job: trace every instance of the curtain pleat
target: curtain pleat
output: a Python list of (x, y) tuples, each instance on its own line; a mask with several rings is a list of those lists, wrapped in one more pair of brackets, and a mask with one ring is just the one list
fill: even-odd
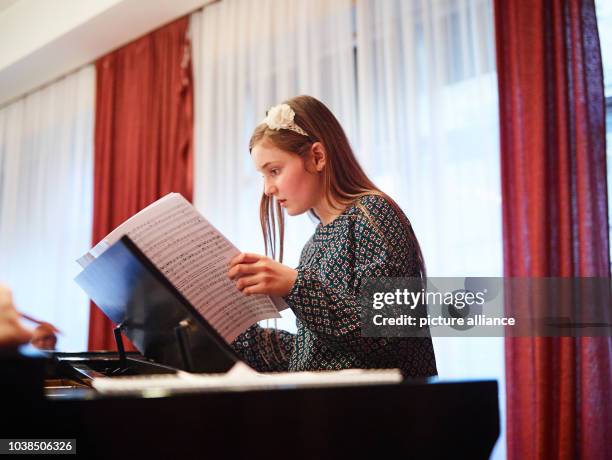
[[(601, 57), (593, 0), (558, 0), (516, 1), (495, 0), (497, 54), (499, 86), (504, 246), (504, 274), (509, 277), (610, 277), (606, 180), (605, 111)], [(612, 424), (612, 367), (612, 339), (608, 337), (506, 338), (507, 411), (508, 459), (536, 458), (545, 459), (604, 458), (609, 449), (606, 431)]]
[[(93, 242), (97, 243), (118, 225), (135, 213), (169, 192), (179, 192), (188, 199), (192, 200), (192, 167), (193, 97), (190, 43), (187, 34), (188, 20), (185, 16), (101, 58), (96, 62), (97, 76), (94, 185)], [(115, 349), (111, 322), (92, 304), (89, 329), (89, 350)]]

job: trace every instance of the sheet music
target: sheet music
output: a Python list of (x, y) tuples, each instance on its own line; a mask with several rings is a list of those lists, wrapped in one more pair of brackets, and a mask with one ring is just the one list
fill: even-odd
[(84, 268), (126, 233), (143, 252), (181, 293), (219, 333), (229, 343), (250, 326), (260, 320), (280, 317), (278, 309), (270, 297), (263, 295), (246, 296), (236, 288), (234, 282), (227, 278), (228, 262), (239, 253), (238, 249), (215, 228), (180, 194), (170, 193), (129, 219), (112, 232), (78, 261)]
[(93, 379), (93, 385), (95, 389), (104, 394), (129, 394), (145, 392), (178, 391), (223, 390), (236, 390), (269, 389), (293, 387), (307, 387), (374, 384), (394, 384), (401, 383), (403, 379), (401, 373), (398, 369), (351, 369), (336, 371), (293, 372), (275, 373), (258, 373), (242, 362), (237, 362), (227, 374), (191, 374), (181, 371), (175, 375), (150, 375), (144, 376), (99, 378)]

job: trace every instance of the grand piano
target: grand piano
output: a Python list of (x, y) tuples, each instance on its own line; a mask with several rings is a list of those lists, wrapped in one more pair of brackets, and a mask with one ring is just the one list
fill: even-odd
[[(442, 381), (435, 379), (406, 379), (399, 383), (343, 384), (314, 386), (286, 384), (273, 387), (194, 388), (107, 394), (96, 390), (96, 383), (113, 376), (174, 379), (184, 370), (199, 373), (224, 373), (239, 360), (236, 355), (155, 270), (128, 239), (103, 253), (107, 261), (120, 257), (131, 274), (108, 280), (114, 286), (112, 304), (114, 311), (105, 311), (118, 326), (116, 335), (119, 352), (59, 353), (38, 353), (27, 347), (0, 355), (1, 439), (75, 439), (77, 454), (87, 458), (262, 458), (285, 456), (296, 459), (400, 456), (404, 458), (489, 458), (499, 434), (498, 390), (496, 381)], [(116, 284), (137, 276), (139, 289), (125, 296), (125, 302), (117, 301), (117, 292), (129, 292)], [(141, 353), (124, 353), (120, 331), (130, 338)], [(99, 305), (107, 303), (103, 288), (99, 299), (94, 298)], [(165, 310), (155, 312), (152, 305)]]
[[(223, 391), (197, 391), (151, 395), (108, 396), (97, 393), (85, 378), (76, 378), (61, 359), (16, 355), (1, 358), (2, 413), (0, 425), (3, 438), (76, 439), (77, 453), (88, 458), (255, 458), (286, 456), (292, 458), (346, 458), (352, 456), (379, 458), (389, 455), (420, 459), (454, 458), (485, 459), (489, 457), (499, 434), (497, 383), (492, 381), (447, 382), (439, 381), (407, 381), (397, 384), (295, 388), (288, 387), (269, 390)], [(79, 357), (95, 366), (105, 367), (120, 358), (112, 355), (84, 354)]]

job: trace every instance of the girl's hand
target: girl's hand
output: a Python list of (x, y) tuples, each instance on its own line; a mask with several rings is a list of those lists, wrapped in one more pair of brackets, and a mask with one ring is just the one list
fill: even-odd
[(246, 295), (255, 294), (262, 294), (284, 296), (290, 292), (294, 284), (298, 274), (297, 270), (288, 267), (268, 257), (262, 255), (247, 253), (241, 253), (232, 259), (229, 264), (228, 278), (236, 281), (236, 287)]

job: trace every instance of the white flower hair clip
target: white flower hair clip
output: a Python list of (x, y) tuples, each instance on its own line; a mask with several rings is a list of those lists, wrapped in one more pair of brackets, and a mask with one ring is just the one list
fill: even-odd
[(306, 131), (299, 127), (294, 121), (295, 113), (291, 107), (287, 104), (280, 104), (270, 108), (267, 112), (267, 116), (261, 123), (265, 123), (269, 128), (274, 130), (287, 129), (307, 137), (309, 136)]

